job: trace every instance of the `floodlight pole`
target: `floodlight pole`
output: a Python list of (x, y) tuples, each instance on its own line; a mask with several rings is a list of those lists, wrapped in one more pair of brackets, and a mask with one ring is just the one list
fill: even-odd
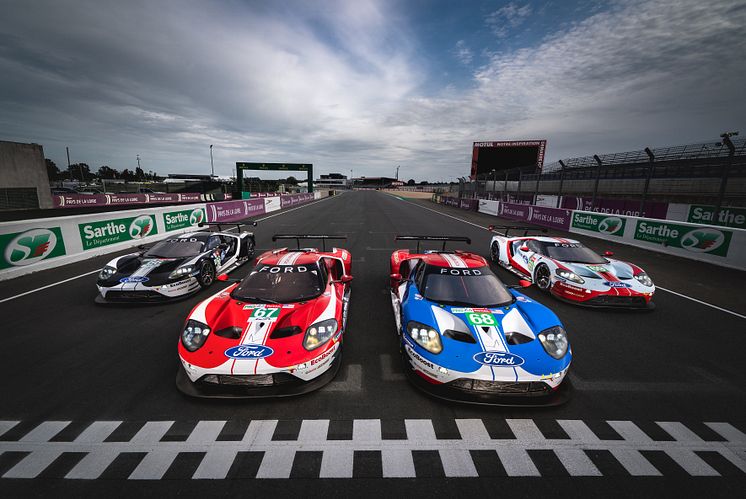
[(601, 159), (595, 153), (593, 157), (598, 164), (597, 171), (594, 188), (592, 198), (591, 206), (590, 211), (594, 211), (597, 196), (600, 178), (602, 163)]
[(502, 199), (503, 197), (503, 202), (507, 202), (507, 191), (509, 171), (507, 168), (505, 171), (505, 178), (504, 183), (503, 194)]
[(646, 216), (645, 209), (645, 204), (650, 182), (654, 169), (654, 164), (655, 158), (654, 154), (650, 148), (647, 147), (644, 149), (649, 158), (649, 164), (647, 169), (645, 182), (640, 205), (639, 212), (639, 216), (642, 217)]
[[(730, 138), (732, 136), (738, 135), (738, 131), (734, 132), (728, 132), (721, 134), (722, 142), (728, 149), (729, 153), (727, 161), (724, 163), (722, 168), (721, 183), (719, 191), (718, 198), (714, 213), (714, 220), (715, 224), (719, 224), (721, 210), (726, 190), (729, 174), (732, 164), (733, 158), (735, 154), (735, 147)], [(726, 221), (724, 221), (722, 225), (726, 225)]]
[(561, 167), (560, 172), (560, 180), (557, 199), (556, 207), (559, 208), (561, 203), (564, 177), (564, 172), (566, 167), (565, 163), (561, 160), (559, 160), (559, 163)]
[(71, 166), (70, 161), (69, 148), (67, 145), (66, 148), (67, 160), (68, 170), (70, 174), (70, 179), (72, 182), (73, 178), (72, 173), (72, 169), (69, 167)]
[(214, 172), (213, 153), (213, 147), (212, 143), (209, 147), (211, 164), (211, 176), (214, 177)]

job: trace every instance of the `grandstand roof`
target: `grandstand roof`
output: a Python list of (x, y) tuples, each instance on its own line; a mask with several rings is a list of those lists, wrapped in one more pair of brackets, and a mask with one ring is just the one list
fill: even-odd
[[(711, 141), (700, 143), (652, 149), (656, 162), (699, 159), (709, 158), (728, 157), (729, 150), (720, 142)], [(641, 163), (649, 161), (647, 153), (643, 150), (598, 155), (604, 166)], [(583, 168), (596, 167), (597, 163), (593, 156), (586, 156), (563, 160), (567, 168)], [(735, 156), (746, 156), (746, 138), (738, 138), (732, 137), (731, 140), (736, 149)], [(546, 173), (561, 170), (560, 162), (554, 162), (543, 166), (542, 171)]]

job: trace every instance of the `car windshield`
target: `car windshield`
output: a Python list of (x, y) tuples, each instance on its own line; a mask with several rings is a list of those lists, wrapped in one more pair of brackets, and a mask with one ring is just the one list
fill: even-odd
[(234, 299), (250, 302), (281, 303), (289, 303), (309, 300), (318, 297), (324, 289), (324, 283), (319, 268), (315, 265), (261, 265), (251, 272), (231, 294)]
[(144, 254), (145, 257), (164, 258), (182, 258), (195, 256), (199, 254), (203, 251), (204, 243), (193, 238), (187, 239), (170, 239), (158, 242)]
[(590, 249), (578, 243), (547, 243), (546, 248), (547, 254), (550, 258), (566, 262), (574, 263), (595, 264), (606, 264), (608, 261)]
[(513, 302), (513, 297), (502, 282), (496, 277), (488, 267), (467, 269), (463, 268), (447, 268), (428, 265), (423, 273), (419, 287), (420, 291), (425, 298), (434, 302), (450, 304), (463, 304), (483, 307), (488, 306), (499, 306)]

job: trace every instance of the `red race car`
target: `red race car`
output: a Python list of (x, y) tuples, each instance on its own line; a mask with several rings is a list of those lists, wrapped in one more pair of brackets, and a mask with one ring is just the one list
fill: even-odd
[[(321, 235), (274, 235), (273, 241), (291, 239), (297, 241), (298, 250), (283, 248), (266, 252), (259, 257), (252, 272), (246, 277), (197, 305), (190, 313), (180, 337), (178, 348), (181, 364), (176, 381), (178, 388), (185, 394), (198, 397), (234, 398), (239, 397), (270, 397), (296, 395), (317, 389), (334, 379), (341, 362), (341, 345), (349, 306), (352, 257), (346, 249), (334, 248), (326, 252), (325, 241), (347, 239), (343, 236)], [(322, 251), (315, 248), (300, 248), (300, 240), (322, 240)], [(227, 276), (220, 276), (219, 280), (227, 281)]]

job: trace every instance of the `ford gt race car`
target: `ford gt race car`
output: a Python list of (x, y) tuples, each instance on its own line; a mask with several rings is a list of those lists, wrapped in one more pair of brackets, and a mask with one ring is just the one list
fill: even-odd
[[(529, 235), (530, 228), (513, 226), (501, 227), (490, 226), (490, 230), (496, 233), (490, 242), (490, 256), (493, 261), (521, 277), (533, 281), (541, 291), (548, 292), (560, 299), (585, 306), (643, 309), (654, 309), (652, 299), (655, 289), (653, 282), (643, 269), (630, 263), (610, 258), (614, 254), (607, 251), (602, 257), (576, 240), (557, 237), (535, 236)], [(524, 230), (523, 236), (509, 237), (510, 229)], [(504, 232), (495, 232), (499, 228)]]
[[(189, 315), (179, 340), (178, 351), (182, 365), (177, 374), (177, 387), (184, 393), (191, 396), (224, 398), (289, 396), (305, 393), (319, 388), (333, 379), (341, 364), (341, 347), (349, 303), (352, 259), (348, 251), (337, 248), (332, 249), (300, 248), (300, 240), (315, 239), (346, 239), (341, 236), (311, 235), (275, 235), (272, 240), (293, 239), (299, 242), (297, 251), (284, 248), (266, 252), (259, 257), (254, 268), (247, 277), (197, 305)], [(227, 276), (221, 275), (219, 280), (227, 280)]]
[[(95, 301), (102, 304), (113, 303), (146, 303), (161, 302), (183, 298), (211, 285), (219, 273), (227, 273), (248, 262), (254, 256), (255, 240), (252, 232), (222, 232), (199, 231), (174, 235), (138, 252), (118, 257), (106, 264), (98, 275), (97, 285), (99, 293)], [(240, 223), (236, 229), (240, 231)]]
[[(455, 401), (497, 405), (556, 405), (568, 400), (570, 387), (565, 379), (572, 357), (567, 335), (559, 319), (546, 307), (530, 299), (515, 289), (507, 287), (496, 277), (483, 257), (469, 252), (444, 250), (447, 241), (471, 242), (468, 238), (441, 236), (399, 236), (397, 240), (418, 240), (416, 252), (405, 249), (396, 250), (391, 257), (391, 300), (408, 378), (419, 388), (438, 397)], [(420, 252), (419, 241), (443, 241), (442, 250)]]

